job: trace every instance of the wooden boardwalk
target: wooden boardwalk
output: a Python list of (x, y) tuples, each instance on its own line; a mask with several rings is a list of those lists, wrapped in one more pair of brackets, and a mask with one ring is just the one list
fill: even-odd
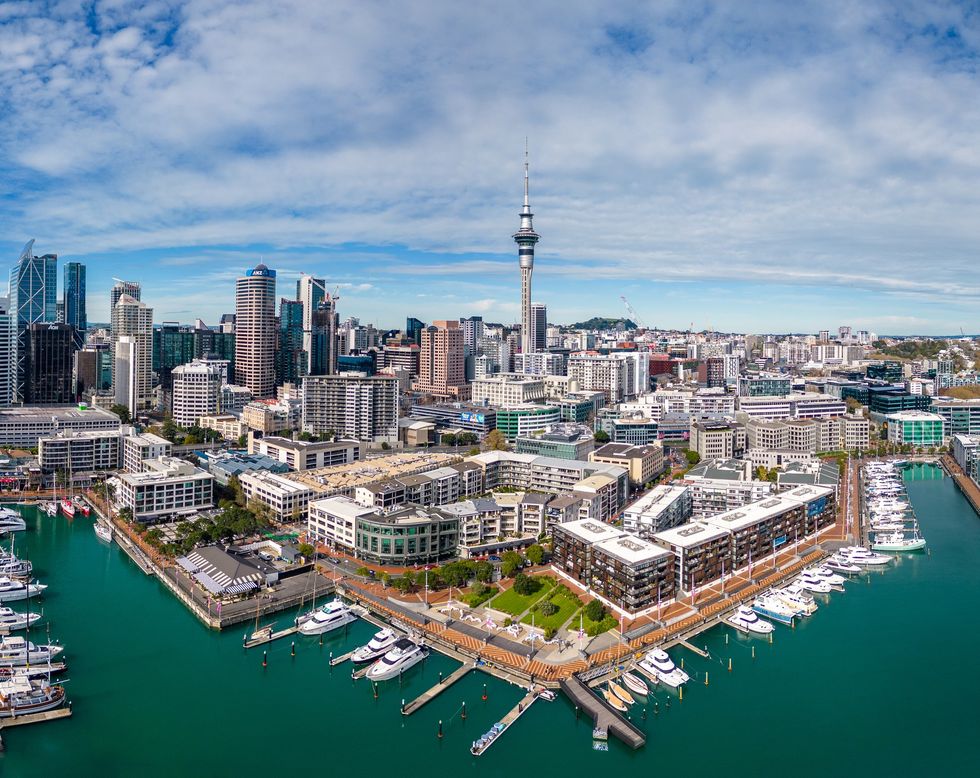
[(464, 664), (447, 677), (412, 701), (402, 707), (401, 711), (403, 715), (410, 715), (422, 707), (456, 682), (461, 679), (470, 672), (474, 668), (472, 664)]
[(685, 648), (702, 657), (706, 658), (709, 656), (708, 652), (702, 649), (695, 646), (686, 640), (682, 639), (678, 641), (678, 644)]
[(244, 648), (248, 649), (272, 642), (279, 639), (292, 635), (297, 634), (298, 630), (298, 626), (294, 626), (271, 633), (265, 636), (253, 639), (245, 639), (243, 644)]
[(72, 707), (62, 707), (53, 710), (7, 718), (0, 721), (0, 730), (7, 729), (13, 727), (55, 720), (72, 717)]

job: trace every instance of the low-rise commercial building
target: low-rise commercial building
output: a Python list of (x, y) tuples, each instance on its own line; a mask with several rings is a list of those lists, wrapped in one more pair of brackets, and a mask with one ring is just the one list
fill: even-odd
[(130, 508), (134, 519), (143, 522), (151, 522), (195, 514), (202, 510), (213, 507), (213, 477), (205, 471), (183, 460), (167, 456), (143, 462), (144, 472), (124, 472), (113, 478), (117, 508)]
[(607, 443), (592, 453), (589, 457), (589, 461), (614, 465), (621, 467), (627, 470), (630, 482), (634, 485), (643, 485), (650, 482), (662, 474), (665, 469), (665, 463), (663, 447), (659, 441), (648, 445), (638, 446), (620, 443)]
[(563, 459), (587, 460), (594, 449), (595, 443), (592, 431), (584, 425), (569, 423), (550, 426), (546, 431), (536, 435), (517, 437), (515, 450), (519, 453), (547, 456)]
[(353, 440), (342, 440), (330, 442), (323, 441), (317, 442), (297, 440), (275, 436), (258, 438), (251, 436), (248, 440), (248, 453), (264, 455), (287, 465), (291, 470), (298, 471), (316, 469), (355, 462), (362, 458), (362, 444)]
[(205, 458), (207, 468), (219, 484), (227, 486), (232, 478), (239, 478), (246, 473), (266, 471), (276, 473), (284, 473), (289, 471), (288, 466), (283, 463), (264, 455), (224, 451), (215, 451), (207, 454)]
[(296, 522), (306, 518), (310, 501), (314, 496), (313, 489), (285, 478), (275, 473), (265, 470), (242, 472), (238, 477), (245, 497), (247, 501), (255, 500), (269, 507), (273, 519), (280, 523)]
[(886, 417), (888, 428), (888, 439), (891, 443), (912, 445), (919, 448), (943, 446), (945, 440), (944, 427), (944, 419), (942, 415), (918, 411), (904, 411), (897, 413), (891, 414)]
[(81, 404), (77, 406), (29, 406), (0, 408), (0, 447), (19, 448), (33, 448), (38, 446), (38, 442), (41, 437), (53, 435), (65, 431), (119, 431), (122, 425), (118, 416), (106, 410)]
[(697, 452), (702, 460), (711, 459), (739, 457), (743, 455), (746, 447), (746, 430), (744, 426), (728, 420), (695, 420), (691, 422), (690, 430), (689, 449)]
[(545, 390), (543, 380), (532, 376), (511, 374), (497, 374), (472, 381), (471, 387), (471, 402), (476, 405), (487, 405), (496, 407), (505, 406), (518, 406), (536, 402), (545, 399)]
[(52, 473), (61, 471), (67, 474), (113, 470), (119, 469), (121, 461), (122, 437), (121, 432), (105, 431), (74, 431), (70, 430), (39, 438), (38, 443), (38, 458), (41, 469), (44, 473)]
[(217, 431), (225, 440), (236, 441), (247, 434), (249, 428), (239, 417), (229, 413), (224, 414), (216, 414), (201, 416), (198, 422), (199, 426), (205, 429), (211, 429)]
[(168, 440), (155, 434), (146, 432), (141, 434), (132, 434), (122, 437), (122, 463), (124, 469), (132, 473), (138, 473), (145, 469), (145, 463), (149, 460), (154, 460), (172, 455), (173, 444)]
[(496, 416), (497, 427), (508, 441), (515, 441), (520, 437), (525, 437), (536, 433), (545, 431), (548, 427), (559, 423), (561, 413), (557, 407), (530, 404), (498, 410)]

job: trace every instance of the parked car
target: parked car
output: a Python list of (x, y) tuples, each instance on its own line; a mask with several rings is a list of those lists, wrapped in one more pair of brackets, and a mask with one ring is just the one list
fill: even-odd
[(487, 559), (491, 562), (501, 562), (502, 560), (500, 556), (496, 555), (490, 555)]

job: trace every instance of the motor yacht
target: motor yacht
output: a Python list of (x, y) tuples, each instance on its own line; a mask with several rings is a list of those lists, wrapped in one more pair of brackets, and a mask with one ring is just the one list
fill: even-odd
[(32, 574), (33, 566), (29, 560), (22, 560), (10, 555), (0, 556), (0, 576), (4, 576), (12, 578), (19, 578), (28, 577)]
[(893, 533), (877, 533), (871, 545), (871, 549), (876, 552), (886, 551), (891, 552), (899, 552), (916, 551), (925, 548), (926, 544), (926, 540), (921, 537), (905, 537), (903, 532), (895, 532)]
[(751, 607), (753, 611), (760, 615), (786, 625), (792, 625), (797, 614), (797, 610), (786, 605), (782, 600), (771, 593), (767, 593), (760, 596), (755, 599)]
[(892, 561), (892, 557), (871, 551), (864, 547), (860, 546), (851, 546), (840, 549), (838, 553), (845, 561), (863, 567), (875, 567), (889, 565)]
[(0, 534), (22, 531), (26, 530), (26, 523), (23, 517), (17, 512), (11, 509), (0, 507)]
[(788, 607), (796, 611), (797, 615), (804, 616), (809, 616), (816, 612), (818, 606), (814, 598), (801, 586), (792, 583), (778, 590), (774, 588), (773, 593)]
[(32, 625), (40, 619), (42, 615), (32, 612), (22, 613), (5, 606), (0, 608), (0, 628), (9, 631), (14, 631), (24, 629)]
[(16, 667), (31, 664), (46, 664), (63, 651), (63, 647), (51, 644), (36, 645), (20, 637), (8, 637), (0, 637), (0, 666), (9, 667)]
[(674, 688), (681, 686), (689, 680), (688, 674), (676, 666), (666, 651), (658, 648), (648, 652), (638, 664), (639, 668), (652, 676), (661, 683)]
[(351, 661), (356, 664), (362, 664), (375, 661), (383, 656), (394, 646), (398, 639), (397, 635), (393, 630), (386, 628), (376, 633), (368, 643), (355, 650), (351, 656)]
[(371, 666), (366, 675), (371, 681), (379, 681), (393, 678), (413, 666), (427, 657), (429, 650), (424, 644), (415, 642), (407, 638), (401, 638), (395, 644), (385, 655)]
[(844, 586), (846, 579), (842, 576), (835, 573), (826, 566), (821, 565), (815, 567), (809, 568), (806, 572), (816, 576), (831, 586), (831, 588), (840, 591), (844, 591)]
[(23, 675), (17, 675), (0, 681), (0, 718), (9, 718), (31, 713), (39, 713), (60, 707), (65, 702), (65, 691), (62, 685), (51, 685), (45, 680), (33, 680)]
[(739, 630), (748, 633), (763, 634), (767, 634), (773, 631), (773, 625), (767, 621), (760, 619), (758, 615), (751, 609), (745, 606), (739, 606), (727, 619), (727, 623)]
[(29, 596), (36, 596), (42, 593), (48, 586), (35, 583), (30, 584), (26, 584), (22, 581), (14, 580), (7, 576), (0, 576), (0, 602), (4, 602), (25, 599)]
[(351, 611), (349, 607), (339, 600), (335, 599), (304, 617), (298, 625), (298, 631), (305, 635), (316, 635), (329, 632), (344, 626), (356, 620), (357, 616)]
[(637, 675), (629, 672), (623, 672), (621, 678), (626, 687), (634, 694), (646, 697), (649, 693), (649, 688), (645, 681)]
[(830, 569), (840, 573), (846, 573), (852, 575), (860, 573), (862, 568), (836, 555), (834, 555), (824, 560), (824, 565)]
[(810, 592), (824, 594), (829, 594), (832, 590), (831, 586), (825, 581), (815, 574), (806, 571), (794, 581), (804, 589)]

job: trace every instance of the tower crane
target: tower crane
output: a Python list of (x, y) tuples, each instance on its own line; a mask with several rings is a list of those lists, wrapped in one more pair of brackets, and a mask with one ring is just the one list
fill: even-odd
[(621, 295), (621, 298), (628, 312), (639, 329), (648, 329), (636, 311), (625, 296)]

